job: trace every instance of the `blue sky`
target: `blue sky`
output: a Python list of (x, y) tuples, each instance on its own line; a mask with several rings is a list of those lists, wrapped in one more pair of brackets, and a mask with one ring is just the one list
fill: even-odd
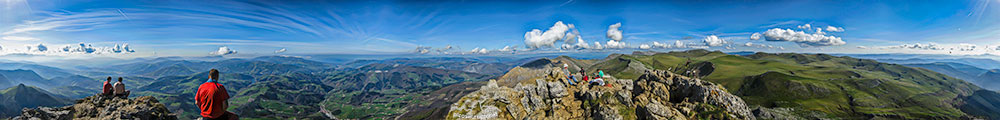
[[(257, 55), (290, 54), (375, 54), (418, 53), (425, 49), (424, 54), (509, 54), (503, 47), (516, 48), (518, 53), (607, 51), (612, 50), (671, 50), (700, 48), (729, 51), (861, 53), (1000, 54), (1000, 36), (1000, 0), (942, 1), (648, 1), (377, 1), (294, 1), (288, 2), (266, 1), (64, 1), (3, 0), (0, 12), (0, 52), (11, 54), (32, 54), (66, 56), (122, 56), (133, 57), (156, 56)], [(538, 28), (541, 37), (560, 21), (566, 26), (572, 23), (573, 29), (551, 31), (559, 40), (539, 39), (543, 46), (530, 46), (526, 33)], [(616, 40), (609, 37), (609, 27), (619, 22), (622, 39)], [(577, 35), (588, 45), (581, 46), (571, 36)], [(761, 39), (750, 40), (753, 33), (761, 34)], [(49, 50), (39, 50), (38, 44), (45, 46)], [(620, 47), (609, 47), (612, 42), (617, 45), (623, 43)], [(594, 44), (603, 44), (601, 49)]]

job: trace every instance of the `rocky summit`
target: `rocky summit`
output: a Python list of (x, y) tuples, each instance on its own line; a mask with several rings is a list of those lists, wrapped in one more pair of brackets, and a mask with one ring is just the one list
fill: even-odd
[[(756, 119), (749, 108), (741, 98), (729, 93), (721, 86), (695, 78), (678, 75), (667, 71), (646, 71), (635, 80), (625, 79), (617, 79), (609, 76), (605, 77), (608, 86), (591, 85), (584, 81), (580, 81), (574, 85), (567, 84), (567, 78), (561, 69), (547, 66), (543, 68), (534, 68), (540, 71), (545, 71), (541, 77), (534, 77), (518, 80), (514, 87), (509, 87), (498, 84), (497, 80), (491, 80), (478, 91), (468, 94), (451, 106), (446, 118), (451, 119), (682, 119)], [(512, 79), (498, 78), (505, 81)]]
[(126, 119), (157, 120), (174, 120), (178, 118), (155, 98), (150, 96), (143, 96), (132, 99), (128, 99), (116, 97), (111, 97), (100, 95), (94, 95), (78, 100), (73, 105), (53, 108), (47, 107), (41, 107), (33, 109), (25, 108), (20, 116), (14, 117), (13, 120), (34, 120), (38, 119), (49, 120), (68, 120), (72, 119), (97, 120)]

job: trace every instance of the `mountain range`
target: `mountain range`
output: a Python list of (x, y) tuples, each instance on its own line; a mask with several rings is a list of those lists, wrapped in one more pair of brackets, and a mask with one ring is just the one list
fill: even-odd
[[(772, 53), (743, 53), (737, 55), (705, 50), (692, 50), (675, 52), (638, 52), (631, 54), (611, 54), (601, 58), (587, 57), (583, 59), (566, 56), (534, 57), (445, 57), (377, 59), (338, 63), (320, 62), (303, 57), (283, 56), (209, 60), (191, 60), (180, 58), (164, 58), (141, 60), (103, 67), (81, 67), (89, 71), (57, 69), (39, 65), (32, 68), (0, 70), (0, 85), (34, 88), (51, 91), (52, 99), (81, 98), (97, 93), (104, 76), (122, 76), (134, 96), (154, 96), (181, 119), (196, 118), (198, 108), (194, 107), (193, 99), (197, 86), (206, 81), (208, 68), (222, 71), (221, 80), (232, 97), (230, 110), (246, 118), (297, 119), (444, 119), (453, 105), (467, 95), (481, 90), (489, 79), (496, 79), (497, 87), (514, 87), (526, 80), (546, 76), (547, 72), (538, 68), (567, 65), (570, 71), (584, 70), (589, 75), (602, 71), (615, 78), (625, 80), (638, 80), (649, 71), (665, 71), (715, 84), (724, 91), (742, 99), (747, 106), (759, 111), (772, 111), (776, 114), (808, 119), (860, 119), (883, 118), (906, 119), (946, 119), (979, 118), (998, 119), (1000, 98), (997, 93), (980, 87), (985, 85), (969, 79), (978, 78), (990, 78), (998, 72), (955, 63), (911, 64), (902, 65), (882, 62), (875, 60), (822, 54)], [(34, 70), (57, 72), (44, 76)], [(632, 107), (632, 114), (643, 112)], [(16, 101), (4, 103), (20, 104)]]

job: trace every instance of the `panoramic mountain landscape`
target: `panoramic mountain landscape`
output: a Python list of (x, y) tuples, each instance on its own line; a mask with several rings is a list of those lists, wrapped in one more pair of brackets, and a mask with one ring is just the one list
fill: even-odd
[(524, 119), (677, 120), (698, 119), (717, 120), (894, 119), (1000, 120), (1000, 20), (1000, 0), (944, 1), (519, 1), (248, 1), (232, 0), (210, 1), (159, 1), (83, 0), (53, 1), (5, 0), (0, 6), (0, 119), (26, 120), (113, 119), (185, 120), (194, 119), (305, 120), (328, 119), (398, 119), (409, 120)]

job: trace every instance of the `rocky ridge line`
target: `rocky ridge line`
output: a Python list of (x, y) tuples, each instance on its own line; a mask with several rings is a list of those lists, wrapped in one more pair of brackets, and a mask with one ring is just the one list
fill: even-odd
[(40, 119), (49, 120), (92, 119), (97, 120), (120, 119), (164, 120), (175, 120), (178, 118), (155, 98), (150, 96), (143, 96), (132, 99), (125, 99), (117, 97), (112, 97), (100, 95), (94, 95), (76, 101), (74, 105), (59, 107), (41, 107), (33, 109), (25, 108), (20, 116), (12, 118), (14, 120), (33, 120)]
[(447, 119), (682, 119), (755, 119), (750, 110), (742, 99), (729, 93), (721, 86), (695, 78), (682, 76), (666, 71), (647, 71), (636, 80), (606, 78), (607, 83), (612, 84), (612, 87), (594, 86), (581, 82), (574, 86), (566, 84), (565, 76), (561, 69), (549, 67), (540, 68), (547, 72), (545, 76), (526, 79), (521, 79), (513, 88), (497, 85), (497, 80), (491, 80), (478, 91), (468, 94), (451, 106)]

